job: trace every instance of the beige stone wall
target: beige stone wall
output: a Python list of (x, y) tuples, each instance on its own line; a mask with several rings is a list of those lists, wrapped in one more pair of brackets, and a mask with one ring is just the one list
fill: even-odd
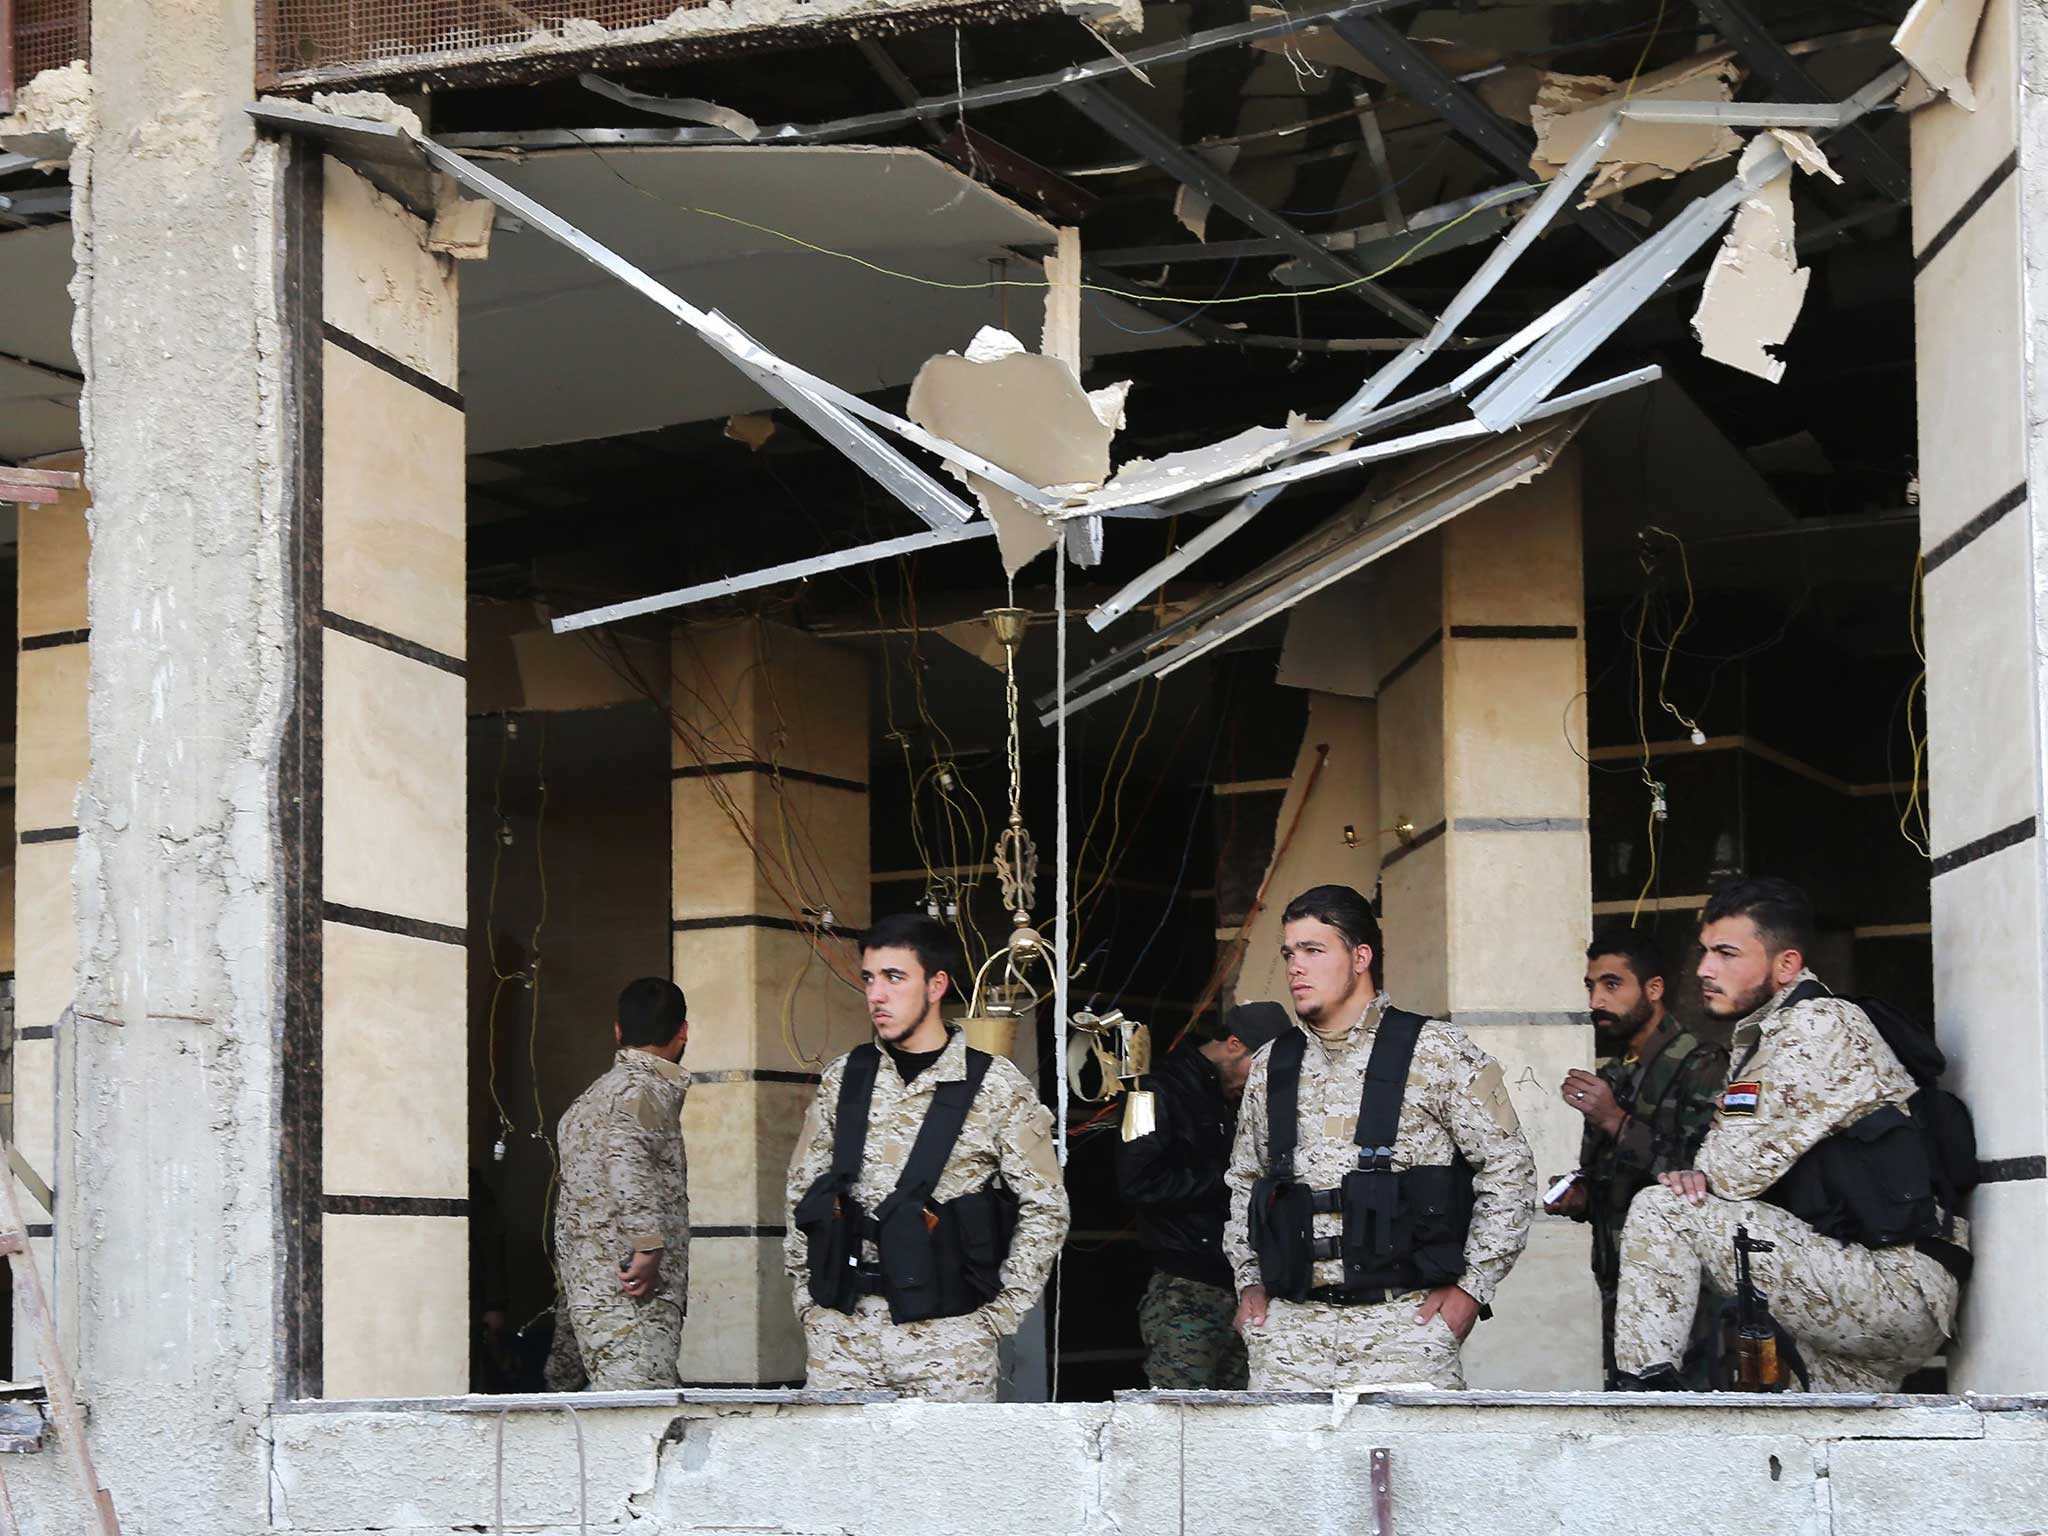
[(334, 160), (325, 163), (322, 217), (321, 518), (319, 984), (322, 1391), (329, 1398), (464, 1390), (468, 1381), (467, 963), (464, 520), (464, 423), (456, 386), (456, 291), (449, 263), (425, 252), (421, 223)]
[(691, 1295), (680, 1364), (684, 1381), (706, 1383), (795, 1382), (803, 1376), (803, 1352), (782, 1267), (784, 1179), (795, 1139), (822, 1064), (869, 1037), (864, 1002), (852, 985), (851, 946), (816, 927), (826, 909), (838, 935), (856, 933), (869, 919), (867, 676), (861, 656), (789, 630), (750, 622), (678, 630), (672, 676), (676, 734), (672, 806), (674, 978), (689, 998), (691, 1038), (686, 1062), (696, 1080), (685, 1107), (693, 1226)]
[[(12, 1084), (12, 1134), (17, 1147), (48, 1184), (57, 1186), (58, 1029), (75, 996), (78, 953), (73, 882), (77, 837), (77, 798), (88, 764), (87, 720), (89, 492), (65, 492), (57, 503), (19, 506), (16, 755), (9, 932), (16, 992)], [(15, 1191), (34, 1235), (31, 1249), (46, 1281), (52, 1274), (51, 1218), (18, 1181)], [(39, 1376), (32, 1335), (16, 1312), (14, 1375)], [(78, 470), (83, 457), (73, 453), (41, 461), (41, 468)]]

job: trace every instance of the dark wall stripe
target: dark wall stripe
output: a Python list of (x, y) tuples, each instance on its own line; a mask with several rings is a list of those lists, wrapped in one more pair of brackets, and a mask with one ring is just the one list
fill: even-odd
[(818, 924), (786, 917), (756, 914), (672, 919), (672, 932), (682, 932), (745, 927), (773, 929), (803, 933), (815, 932), (821, 928), (833, 937), (848, 938), (857, 937), (861, 930), (840, 924)]
[(317, 1398), (323, 1394), (323, 1319), (321, 1218), (323, 1093), (322, 994), (322, 803), (323, 403), (323, 157), (318, 148), (303, 140), (287, 143), (288, 166), (281, 187), (277, 302), (283, 319), (285, 411), (289, 465), (286, 571), (292, 615), (294, 697), (285, 720), (278, 779), (285, 900), (285, 1000), (278, 1084), (280, 1100), (279, 1199), (283, 1236), (276, 1356), (283, 1398)]
[(1573, 625), (1469, 625), (1450, 625), (1449, 636), (1455, 639), (1577, 639), (1579, 632), (1578, 627)]
[(787, 1227), (780, 1225), (768, 1226), (692, 1226), (690, 1234), (692, 1238), (782, 1238), (787, 1236)]
[(1983, 1184), (2040, 1180), (2048, 1177), (2048, 1157), (2033, 1156), (1980, 1161), (1977, 1166), (1978, 1181)]
[(80, 829), (74, 826), (28, 829), (19, 833), (19, 841), (23, 844), (38, 844), (77, 840), (80, 836)]
[(2017, 149), (2005, 158), (1970, 197), (1930, 240), (1927, 245), (1914, 259), (1914, 271), (1916, 278), (1968, 223), (2017, 169)]
[(322, 1214), (334, 1215), (467, 1217), (470, 1212), (470, 1202), (465, 1198), (418, 1197), (382, 1195), (351, 1195), (326, 1193), (321, 1196)]
[(752, 1082), (767, 1082), (812, 1085), (821, 1083), (821, 1075), (816, 1073), (770, 1069), (720, 1069), (705, 1071), (692, 1071), (691, 1076), (693, 1084), (730, 1084)]
[(1405, 656), (1379, 680), (1377, 691), (1384, 691), (1389, 685), (1419, 664), (1427, 655), (1441, 644), (1444, 635), (1440, 629), (1433, 632), (1413, 650)]
[(1937, 877), (2027, 840), (2035, 834), (2035, 818), (2029, 817), (2024, 820), (1938, 856), (1932, 862), (1932, 874)]
[(798, 768), (782, 767), (758, 760), (747, 760), (693, 765), (674, 768), (671, 777), (677, 780), (753, 772), (859, 793), (866, 793), (869, 786), (864, 782)]
[(26, 1235), (31, 1238), (51, 1238), (54, 1234), (53, 1224), (45, 1222), (31, 1222), (26, 1224)]
[(330, 902), (323, 902), (321, 909), (324, 920), (351, 926), (462, 947), (467, 947), (468, 935), (464, 928)]
[(89, 628), (40, 634), (21, 637), (18, 647), (23, 651), (32, 651), (88, 643), (91, 632)]
[(466, 676), (466, 662), (389, 632), (323, 608), (319, 618), (324, 628), (357, 639), (407, 658), (461, 677)]
[(2022, 482), (1996, 500), (1988, 507), (1927, 550), (1923, 558), (1923, 575), (1932, 573), (2002, 519), (2008, 513), (2025, 503), (2028, 492), (2027, 484)]
[(1382, 872), (1419, 849), (1445, 835), (1448, 825), (1442, 820), (1418, 833), (1412, 841), (1389, 852), (1381, 861)]
[(16, 1030), (16, 1039), (21, 1040), (45, 1040), (54, 1038), (54, 1025), (26, 1025)]
[(402, 382), (459, 411), (465, 410), (463, 398), (459, 392), (323, 319), (320, 332), (326, 340)]

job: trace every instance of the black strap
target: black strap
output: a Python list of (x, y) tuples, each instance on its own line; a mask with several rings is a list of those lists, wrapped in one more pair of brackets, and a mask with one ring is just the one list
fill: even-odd
[(880, 1049), (871, 1041), (849, 1052), (837, 1102), (831, 1170), (835, 1185), (842, 1190), (851, 1189), (858, 1180), (865, 1150), (873, 1091), (879, 1069)]
[(1300, 1029), (1292, 1029), (1279, 1037), (1270, 1048), (1267, 1071), (1268, 1115), (1267, 1169), (1270, 1175), (1283, 1183), (1294, 1179), (1294, 1157), (1298, 1141), (1298, 1105), (1299, 1085), (1307, 1038)]
[(970, 1047), (967, 1052), (967, 1072), (963, 1079), (939, 1083), (890, 1200), (911, 1199), (923, 1202), (935, 1188), (961, 1132), (973, 1100), (992, 1065), (993, 1057)]
[(1354, 1140), (1361, 1150), (1361, 1159), (1390, 1160), (1397, 1135), (1411, 1060), (1425, 1020), (1421, 1016), (1388, 1007), (1379, 1022), (1366, 1070)]

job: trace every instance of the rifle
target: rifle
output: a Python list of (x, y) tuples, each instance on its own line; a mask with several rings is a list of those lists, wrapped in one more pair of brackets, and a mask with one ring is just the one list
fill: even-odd
[(1751, 1254), (1774, 1252), (1775, 1244), (1750, 1238), (1746, 1226), (1738, 1225), (1733, 1241), (1737, 1262), (1737, 1292), (1733, 1320), (1733, 1335), (1728, 1351), (1736, 1365), (1731, 1390), (1756, 1393), (1773, 1393), (1785, 1390), (1785, 1375), (1779, 1352), (1779, 1328), (1768, 1309), (1767, 1300), (1752, 1281)]

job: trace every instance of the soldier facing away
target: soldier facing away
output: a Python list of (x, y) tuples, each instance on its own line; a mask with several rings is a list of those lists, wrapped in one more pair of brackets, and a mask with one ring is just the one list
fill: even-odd
[(1152, 1389), (1243, 1390), (1249, 1380), (1243, 1340), (1234, 1327), (1236, 1293), (1222, 1238), (1230, 1200), (1224, 1180), (1237, 1110), (1255, 1051), (1289, 1030), (1292, 1022), (1277, 1002), (1249, 1002), (1231, 1008), (1222, 1039), (1186, 1041), (1169, 1053), (1145, 1081), (1157, 1105), (1155, 1130), (1118, 1145), (1116, 1163), (1119, 1193), (1135, 1207), (1138, 1238), (1154, 1268), (1139, 1308), (1140, 1335), (1146, 1347), (1146, 1377)]
[(945, 1025), (940, 1012), (955, 973), (947, 930), (919, 913), (876, 921), (861, 941), (863, 985), (876, 1039), (827, 1065), (789, 1169), (786, 1265), (807, 1344), (809, 1389), (886, 1389), (941, 1401), (994, 1401), (1000, 1336), (1012, 1333), (1040, 1296), (1069, 1226), (1069, 1208), (1053, 1143), (1052, 1116), (1011, 1061), (968, 1048), (963, 1032)]
[(677, 1386), (679, 1346), (687, 1308), (689, 1227), (686, 1161), (679, 1120), (690, 1079), (679, 1063), (689, 1036), (684, 994), (666, 979), (649, 977), (631, 982), (618, 997), (614, 1065), (572, 1104), (559, 1121), (560, 1187), (555, 1223), (555, 1263), (559, 1288), (555, 1340), (545, 1372), (550, 1390), (647, 1390)]
[(1712, 895), (1702, 914), (1700, 980), (1709, 1011), (1736, 1020), (1733, 1070), (1693, 1169), (1666, 1173), (1635, 1200), (1624, 1228), (1617, 1296), (1615, 1355), (1624, 1387), (1674, 1388), (1704, 1275), (1725, 1295), (1735, 1292), (1734, 1234), (1738, 1225), (1773, 1248), (1754, 1256), (1754, 1277), (1779, 1325), (1796, 1341), (1815, 1391), (1888, 1391), (1938, 1351), (1951, 1330), (1968, 1253), (1968, 1224), (1934, 1200), (1929, 1148), (1906, 1108), (1917, 1086), (1865, 1011), (1831, 994), (1805, 966), (1814, 917), (1806, 893), (1780, 879), (1727, 882)]
[(1534, 1166), (1499, 1065), (1450, 1024), (1397, 1010), (1380, 988), (1383, 958), (1379, 926), (1363, 895), (1333, 884), (1305, 891), (1283, 913), (1283, 953), (1298, 1026), (1258, 1053), (1251, 1067), (1227, 1178), (1232, 1200), (1226, 1243), (1239, 1292), (1238, 1323), (1247, 1341), (1252, 1389), (1321, 1391), (1373, 1383), (1424, 1382), (1444, 1388), (1463, 1387), (1460, 1347), (1526, 1244), (1535, 1209)]
[(1587, 950), (1586, 988), (1596, 1044), (1606, 1060), (1596, 1073), (1573, 1069), (1559, 1088), (1564, 1103), (1584, 1118), (1579, 1168), (1571, 1187), (1545, 1210), (1592, 1224), (1591, 1265), (1602, 1303), (1604, 1384), (1611, 1390), (1617, 1385), (1613, 1351), (1615, 1294), (1621, 1233), (1632, 1200), (1662, 1173), (1689, 1166), (1711, 1122), (1726, 1077), (1727, 1053), (1683, 1030), (1666, 1008), (1667, 967), (1662, 952), (1648, 935), (1624, 926), (1597, 935)]

